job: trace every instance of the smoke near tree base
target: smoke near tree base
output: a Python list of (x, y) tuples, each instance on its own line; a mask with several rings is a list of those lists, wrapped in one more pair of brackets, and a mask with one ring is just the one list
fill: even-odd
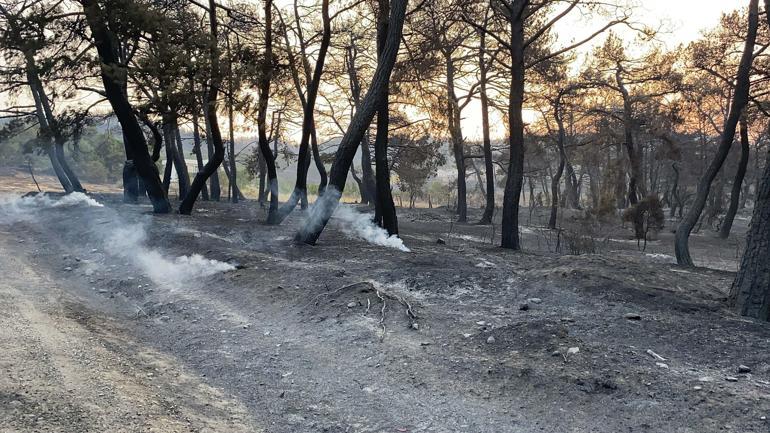
[(105, 207), (99, 202), (83, 193), (75, 192), (56, 199), (46, 194), (40, 194), (22, 197), (10, 195), (0, 198), (0, 221), (7, 222), (35, 221), (39, 212), (48, 209), (71, 207), (87, 207), (102, 208), (101, 212), (93, 217), (93, 221), (88, 223), (93, 229), (91, 233), (107, 254), (127, 259), (134, 266), (158, 285), (169, 287), (218, 273), (236, 269), (233, 265), (223, 262), (209, 259), (197, 254), (170, 257), (164, 254), (160, 250), (147, 245), (148, 233), (147, 223), (126, 223), (115, 210)]
[(340, 204), (334, 212), (334, 217), (339, 221), (338, 228), (349, 237), (359, 238), (365, 240), (370, 243), (400, 250), (406, 252), (412, 251), (405, 246), (402, 239), (395, 235), (389, 236), (386, 230), (379, 226), (375, 225), (370, 214), (360, 212), (350, 205)]

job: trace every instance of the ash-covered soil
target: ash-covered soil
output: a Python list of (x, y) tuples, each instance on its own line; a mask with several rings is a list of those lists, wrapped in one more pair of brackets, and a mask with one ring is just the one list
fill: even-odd
[[(281, 227), (263, 225), (264, 213), (255, 203), (199, 203), (194, 216), (151, 216), (147, 205), (123, 205), (117, 195), (95, 195), (104, 206), (0, 205), (0, 370), (0, 432), (612, 432), (768, 432), (770, 411), (770, 325), (735, 316), (725, 302), (747, 220), (738, 220), (738, 235), (725, 243), (704, 230), (693, 238), (693, 255), (710, 268), (684, 269), (673, 265), (671, 235), (667, 228), (641, 252), (625, 228), (609, 224), (587, 228), (591, 254), (565, 255), (570, 240), (538, 228), (546, 211), (521, 214), (525, 252), (515, 253), (496, 247), (500, 227), (457, 225), (445, 210), (399, 210), (402, 238), (411, 253), (374, 245), (349, 234), (348, 222), (332, 222), (316, 247), (292, 245), (291, 238), (302, 216), (298, 211)], [(577, 222), (565, 216), (563, 226), (580, 227)]]

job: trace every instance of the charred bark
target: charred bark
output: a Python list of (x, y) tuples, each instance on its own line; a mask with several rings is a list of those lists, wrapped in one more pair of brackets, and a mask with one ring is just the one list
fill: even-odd
[(151, 159), (148, 150), (146, 140), (132, 109), (131, 105), (120, 84), (125, 82), (127, 73), (125, 65), (119, 63), (115, 38), (108, 27), (106, 16), (96, 0), (80, 0), (101, 62), (101, 75), (105, 91), (105, 95), (110, 103), (131, 147), (134, 163), (144, 183), (152, 204), (155, 213), (168, 213), (171, 209), (166, 195), (161, 185), (157, 169)]

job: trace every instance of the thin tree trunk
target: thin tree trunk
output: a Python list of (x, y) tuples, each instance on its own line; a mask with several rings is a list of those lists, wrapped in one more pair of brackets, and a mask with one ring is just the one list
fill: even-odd
[[(221, 85), (220, 65), (219, 61), (220, 53), (217, 45), (218, 27), (215, 0), (209, 0), (210, 46), (209, 50), (210, 70), (209, 86), (206, 94), (206, 101), (204, 112), (206, 117), (207, 131), (207, 139), (213, 148), (213, 154), (209, 153), (209, 159), (203, 168), (195, 177), (190, 187), (189, 193), (185, 196), (179, 208), (179, 213), (185, 215), (190, 214), (199, 195), (207, 180), (214, 175), (224, 159), (224, 148), (217, 118), (217, 106), (216, 102), (219, 89)], [(219, 191), (217, 191), (217, 200), (219, 197)], [(214, 185), (212, 182), (212, 196)]]
[(323, 29), (320, 47), (317, 55), (315, 68), (308, 84), (305, 104), (303, 108), (303, 125), (297, 167), (297, 175), (294, 189), (288, 201), (277, 210), (275, 218), (269, 224), (280, 224), (296, 207), (299, 200), (307, 200), (307, 169), (311, 155), (310, 142), (314, 121), (313, 112), (326, 56), (331, 41), (331, 19), (329, 13), (329, 0), (322, 0), (322, 7)]
[[(489, 104), (487, 92), (487, 63), (485, 58), (486, 48), (486, 31), (479, 31), (479, 38), (480, 42), (478, 56), (479, 56), (480, 88), (480, 94), (482, 125), (482, 136), (486, 185), (485, 209), (478, 224), (491, 224), (494, 213), (495, 205), (495, 193), (494, 162), (492, 158), (489, 118)], [(488, 8), (485, 14), (484, 27), (488, 22)]]
[(750, 0), (748, 33), (741, 61), (739, 66), (733, 98), (728, 116), (725, 122), (719, 145), (714, 158), (699, 182), (695, 199), (687, 214), (680, 224), (676, 232), (675, 247), (677, 261), (680, 265), (693, 266), (693, 262), (689, 251), (689, 237), (702, 212), (710, 191), (711, 184), (721, 168), (733, 143), (737, 125), (744, 109), (748, 103), (750, 86), (750, 73), (753, 60), (753, 52), (757, 35), (758, 25), (758, 0)]
[(559, 163), (556, 173), (553, 175), (551, 185), (551, 209), (548, 226), (551, 230), (556, 228), (559, 201), (559, 185), (561, 181), (561, 177), (565, 169), (566, 159), (564, 144), (566, 134), (563, 120), (561, 116), (561, 104), (554, 104), (554, 115), (558, 128), (558, 132), (557, 143), (559, 155)]
[(733, 183), (731, 193), (730, 204), (720, 228), (719, 238), (724, 239), (728, 238), (739, 206), (742, 187), (748, 164), (750, 148), (748, 133), (748, 125), (745, 116), (740, 120), (740, 132), (741, 154), (739, 163)]
[(271, 81), (273, 72), (272, 25), (272, 0), (266, 0), (264, 5), (265, 15), (265, 49), (262, 74), (259, 81), (258, 118), (258, 128), (259, 146), (261, 155), (260, 162), (260, 204), (263, 200), (264, 171), (261, 167), (266, 167), (270, 194), (270, 202), (268, 210), (267, 221), (271, 223), (278, 208), (278, 185), (277, 172), (275, 164), (275, 156), (272, 152), (267, 134), (267, 112), (270, 94)]
[(455, 160), (457, 175), (457, 208), (458, 222), (463, 223), (467, 222), (467, 197), (466, 170), (464, 150), (464, 146), (460, 121), (461, 117), (460, 110), (455, 92), (454, 78), (455, 68), (451, 53), (445, 53), (446, 71), (447, 101), (447, 121), (452, 144), (453, 155)]

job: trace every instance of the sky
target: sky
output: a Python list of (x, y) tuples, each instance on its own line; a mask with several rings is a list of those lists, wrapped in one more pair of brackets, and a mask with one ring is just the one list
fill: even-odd
[[(699, 38), (702, 31), (716, 27), (722, 14), (740, 8), (748, 6), (749, 0), (636, 0), (638, 5), (633, 16), (635, 21), (660, 30), (658, 38), (667, 48), (672, 49), (681, 44), (686, 44)], [(572, 40), (579, 40), (602, 26), (604, 23), (598, 20), (591, 22), (573, 13), (573, 17), (567, 17), (553, 29), (565, 44)], [(470, 140), (479, 140), (481, 136), (480, 103), (476, 101), (468, 106), (463, 114), (463, 128), (466, 138)], [(504, 135), (502, 119), (497, 112), (491, 114), (496, 117), (490, 123), (499, 127), (492, 133), (492, 137)], [(631, 43), (635, 37), (632, 32), (617, 28), (616, 32)], [(538, 116), (535, 112), (524, 112), (525, 121), (531, 122)], [(591, 50), (590, 45), (578, 51), (582, 55), (587, 55)], [(605, 38), (600, 35), (594, 40), (595, 44), (601, 43)]]

